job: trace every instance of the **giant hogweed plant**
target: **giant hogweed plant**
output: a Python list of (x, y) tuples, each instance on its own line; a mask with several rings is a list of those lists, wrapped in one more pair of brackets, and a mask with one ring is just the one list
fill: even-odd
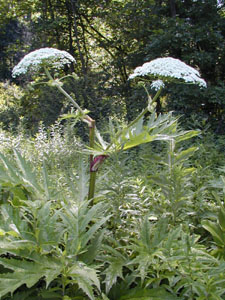
[[(15, 153), (16, 165), (11, 163), (5, 156), (1, 155), (1, 183), (12, 188), (5, 203), (1, 207), (0, 252), (1, 256), (0, 263), (3, 267), (0, 277), (0, 296), (3, 297), (15, 291), (15, 300), (19, 293), (18, 288), (24, 285), (28, 287), (27, 296), (31, 299), (32, 288), (37, 287), (35, 298), (83, 299), (87, 296), (90, 300), (100, 297), (104, 299), (134, 299), (141, 296), (144, 300), (150, 297), (157, 299), (174, 299), (175, 295), (171, 295), (166, 289), (155, 286), (150, 291), (144, 280), (142, 266), (135, 271), (139, 261), (140, 244), (134, 239), (128, 249), (113, 239), (102, 248), (101, 244), (105, 231), (101, 228), (109, 219), (111, 215), (105, 215), (106, 209), (102, 202), (93, 203), (96, 174), (98, 167), (106, 158), (123, 150), (128, 150), (139, 145), (157, 140), (162, 141), (170, 141), (185, 135), (194, 136), (199, 132), (193, 131), (186, 133), (177, 130), (177, 120), (173, 118), (171, 113), (163, 115), (157, 115), (154, 106), (155, 102), (159, 97), (164, 83), (160, 81), (154, 81), (152, 87), (158, 89), (153, 99), (148, 93), (148, 106), (131, 123), (122, 128), (116, 128), (110, 132), (110, 138), (105, 141), (96, 128), (94, 121), (63, 88), (62, 80), (53, 75), (54, 70), (74, 62), (73, 57), (66, 52), (50, 48), (44, 48), (30, 53), (13, 69), (13, 77), (32, 71), (34, 75), (38, 71), (44, 71), (48, 79), (47, 84), (60, 90), (65, 97), (74, 104), (77, 110), (76, 117), (88, 125), (90, 132), (90, 144), (84, 152), (90, 154), (90, 172), (88, 200), (86, 200), (85, 182), (79, 181), (77, 197), (76, 202), (69, 199), (62, 193), (57, 193), (44, 167), (41, 184), (30, 166), (16, 150)], [(194, 69), (179, 61), (172, 58), (162, 58), (151, 62), (136, 69), (129, 79), (140, 77), (167, 81), (178, 80), (205, 86), (205, 82), (199, 77), (199, 73)], [(113, 285), (124, 280), (129, 290), (131, 283), (141, 288), (133, 290), (133, 294), (124, 295), (114, 298), (113, 293)], [(149, 232), (141, 228), (141, 236), (147, 236)], [(132, 261), (128, 263), (128, 253), (132, 254)], [(128, 269), (127, 275), (123, 274), (124, 266)], [(106, 292), (110, 298), (100, 292), (105, 288)], [(145, 115), (150, 112), (149, 118)], [(117, 250), (112, 246), (116, 244)], [(150, 239), (146, 240), (151, 243)]]
[[(69, 53), (52, 48), (42, 48), (26, 55), (13, 70), (12, 75), (14, 77), (31, 72), (36, 75), (39, 72), (44, 72), (48, 79), (47, 84), (58, 89), (74, 106), (78, 110), (74, 116), (87, 124), (89, 128), (89, 148), (86, 152), (90, 153), (90, 173), (89, 192), (88, 199), (93, 199), (95, 190), (96, 172), (103, 161), (113, 153), (135, 147), (141, 144), (151, 142), (155, 140), (167, 140), (177, 135), (175, 128), (176, 120), (172, 117), (171, 113), (157, 116), (155, 111), (154, 104), (159, 97), (165, 82), (172, 81), (180, 81), (188, 83), (197, 84), (206, 88), (205, 80), (201, 79), (198, 71), (177, 59), (171, 58), (160, 58), (145, 64), (141, 67), (136, 68), (129, 78), (130, 80), (139, 77), (151, 79), (158, 79), (152, 82), (152, 88), (157, 91), (154, 97), (148, 96), (148, 104), (144, 110), (129, 124), (124, 128), (120, 128), (110, 135), (110, 141), (104, 141), (96, 127), (95, 121), (87, 114), (89, 113), (86, 109), (82, 109), (73, 97), (64, 90), (62, 80), (66, 77), (57, 78), (57, 72), (53, 73), (56, 69), (61, 69), (64, 65), (68, 65), (76, 61)], [(149, 112), (151, 112), (150, 118), (145, 122), (145, 115)]]

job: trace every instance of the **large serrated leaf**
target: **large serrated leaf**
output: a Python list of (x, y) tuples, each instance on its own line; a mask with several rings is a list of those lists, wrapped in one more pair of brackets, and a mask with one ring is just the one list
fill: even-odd
[(85, 266), (87, 265), (81, 264), (74, 264), (74, 265), (68, 272), (68, 276), (72, 278), (72, 281), (76, 282), (81, 289), (93, 300), (95, 299), (93, 292), (93, 286), (97, 287), (99, 291), (100, 289), (100, 283), (96, 273), (95, 269)]
[(144, 131), (139, 134), (140, 135), (130, 136), (129, 139), (125, 142), (124, 143), (122, 149), (125, 150), (132, 148), (139, 145), (153, 141), (155, 138), (155, 136), (150, 136), (147, 131)]
[(95, 235), (95, 236), (92, 240), (90, 244), (87, 248), (86, 252), (82, 254), (79, 256), (79, 260), (80, 260), (87, 264), (91, 264), (94, 260), (95, 259), (98, 252), (101, 246), (105, 231), (103, 229), (102, 231)]
[(83, 235), (82, 240), (82, 246), (84, 247), (86, 246), (88, 242), (93, 236), (102, 225), (110, 218), (111, 218), (111, 215), (108, 216), (100, 219), (100, 220), (90, 227), (90, 229)]
[(106, 277), (105, 280), (106, 290), (106, 294), (108, 294), (108, 293), (112, 287), (117, 281), (117, 279), (118, 277), (123, 279), (123, 266), (125, 265), (125, 261), (117, 257), (115, 258), (110, 258), (110, 263), (109, 267), (105, 270)]
[(190, 139), (190, 138), (198, 136), (200, 133), (200, 131), (196, 130), (189, 130), (191, 131), (182, 132), (179, 134), (177, 134), (176, 138), (176, 142), (178, 142), (178, 143), (185, 140)]
[(107, 147), (108, 143), (105, 142), (100, 133), (97, 129), (96, 127), (95, 132), (96, 138), (97, 138), (103, 150), (105, 150)]
[(1, 179), (5, 179), (6, 181), (10, 181), (14, 184), (21, 184), (22, 182), (21, 176), (17, 168), (15, 168), (12, 164), (4, 155), (0, 153), (0, 158), (4, 166), (7, 171), (6, 173), (4, 169), (2, 169), (1, 175)]
[(57, 193), (55, 190), (55, 186), (53, 185), (52, 184), (48, 175), (45, 163), (43, 163), (42, 170), (43, 187), (43, 192), (45, 196), (46, 201), (51, 199), (55, 199), (55, 197)]
[(27, 183), (29, 186), (33, 188), (34, 192), (38, 195), (40, 195), (42, 189), (37, 180), (36, 176), (33, 171), (29, 163), (26, 162), (26, 161), (21, 155), (18, 151), (14, 150), (15, 158), (16, 156), (17, 165), (20, 170), (22, 174), (22, 176), (23, 182)]
[(195, 153), (198, 149), (197, 147), (193, 147), (189, 148), (180, 152), (176, 155), (176, 163), (180, 163), (180, 162), (185, 160), (187, 159)]
[(19, 260), (11, 258), (10, 259), (6, 258), (0, 258), (0, 264), (7, 268), (12, 270), (14, 272), (10, 273), (0, 274), (0, 297), (5, 295), (10, 292), (13, 293), (16, 289), (24, 284), (29, 288), (35, 284), (42, 278), (46, 278), (47, 287), (61, 272), (62, 267), (61, 264), (56, 262), (56, 260), (49, 258), (40, 256), (35, 258), (38, 262), (29, 261), (23, 260)]
[(0, 277), (0, 298), (8, 293), (12, 293), (18, 288), (24, 284), (28, 285), (26, 286), (28, 287), (32, 287), (35, 283), (39, 281), (39, 280), (42, 276), (42, 274), (40, 274), (38, 268), (36, 269), (37, 273), (36, 272), (32, 275), (23, 271), (20, 271), (11, 273), (1, 274)]
[(14, 231), (15, 234), (20, 237), (21, 240), (27, 240), (30, 238), (33, 240), (29, 231), (29, 227), (27, 223), (23, 220), (22, 219), (20, 213), (19, 208), (13, 208), (11, 205), (7, 204), (3, 204), (1, 207), (1, 228), (5, 230), (7, 232)]
[(151, 226), (148, 219), (148, 216), (146, 216), (142, 222), (141, 226), (140, 235), (140, 240), (142, 244), (145, 248), (146, 250), (150, 251), (151, 247), (151, 242), (150, 238), (151, 232)]

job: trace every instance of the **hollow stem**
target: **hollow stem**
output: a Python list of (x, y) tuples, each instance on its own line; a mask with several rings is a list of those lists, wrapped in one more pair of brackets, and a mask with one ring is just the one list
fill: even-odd
[[(148, 106), (132, 121), (129, 125), (128, 123), (127, 129), (131, 127), (139, 121), (149, 110)], [(151, 103), (154, 103), (158, 98), (161, 92), (162, 88), (160, 88), (157, 92), (153, 99), (152, 99)]]
[(49, 79), (54, 82), (54, 84), (65, 97), (72, 102), (72, 103), (78, 110), (84, 117), (85, 115), (85, 114), (81, 108), (71, 96), (64, 90), (58, 82), (59, 81), (55, 80), (54, 79), (47, 68), (45, 67), (44, 67), (46, 74)]
[(88, 200), (91, 200), (90, 205), (93, 206), (93, 203), (95, 191), (96, 177), (96, 175), (97, 171), (91, 171), (90, 174), (89, 187)]
[[(93, 201), (95, 189), (96, 175), (96, 171), (92, 171), (91, 167), (93, 160), (93, 155), (90, 155), (90, 174), (89, 187), (88, 200), (90, 200), (92, 199), (91, 205), (93, 205)], [(91, 119), (90, 121), (89, 132), (89, 145), (92, 149), (94, 147), (95, 129), (95, 120)]]

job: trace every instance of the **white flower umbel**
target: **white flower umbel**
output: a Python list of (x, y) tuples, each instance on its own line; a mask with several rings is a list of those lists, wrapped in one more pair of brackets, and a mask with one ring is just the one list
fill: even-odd
[(12, 78), (20, 75), (25, 74), (30, 71), (37, 72), (43, 68), (49, 80), (48, 84), (52, 86), (56, 86), (74, 105), (78, 109), (82, 115), (85, 115), (83, 111), (73, 98), (61, 87), (61, 82), (58, 80), (54, 80), (49, 71), (49, 69), (61, 69), (64, 65), (68, 65), (76, 61), (68, 52), (59, 50), (54, 48), (42, 48), (29, 53), (13, 68), (12, 74)]
[(203, 87), (206, 87), (206, 83), (200, 76), (199, 72), (195, 69), (186, 64), (178, 59), (176, 59), (169, 57), (164, 58), (158, 58), (144, 64), (140, 67), (137, 67), (134, 71), (129, 77), (130, 80), (136, 77), (143, 76), (141, 77), (148, 76), (154, 79), (160, 79), (164, 81), (169, 81), (180, 80), (192, 84), (196, 84)]
[(162, 80), (158, 79), (160, 80), (157, 80), (153, 81), (150, 87), (156, 91), (160, 90), (160, 89), (165, 87), (165, 85)]
[(14, 67), (12, 73), (12, 77), (15, 77), (20, 75), (25, 74), (29, 71), (37, 71), (41, 69), (43, 67), (48, 67), (58, 69), (62, 68), (64, 65), (68, 65), (73, 62), (75, 62), (75, 60), (68, 52), (59, 50), (54, 48), (43, 48), (36, 50), (28, 54)]

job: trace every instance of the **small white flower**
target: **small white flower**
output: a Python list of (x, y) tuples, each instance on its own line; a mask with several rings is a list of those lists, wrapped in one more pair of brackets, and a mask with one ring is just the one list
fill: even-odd
[(13, 69), (12, 73), (12, 77), (15, 77), (28, 72), (29, 71), (37, 71), (43, 67), (44, 66), (48, 66), (52, 68), (60, 69), (63, 65), (67, 65), (73, 62), (75, 62), (75, 59), (67, 52), (52, 48), (42, 48), (31, 52), (24, 57)]
[(157, 91), (161, 88), (164, 88), (165, 86), (165, 85), (162, 80), (158, 79), (160, 80), (157, 80), (153, 81), (150, 87), (156, 91)]
[(129, 77), (129, 80), (139, 76), (149, 76), (156, 79), (162, 79), (163, 81), (180, 80), (184, 81), (188, 83), (197, 84), (203, 87), (206, 87), (206, 83), (200, 76), (199, 72), (195, 69), (186, 64), (178, 59), (176, 59), (169, 57), (164, 58), (158, 58), (144, 64), (141, 67), (137, 67), (134, 71)]

